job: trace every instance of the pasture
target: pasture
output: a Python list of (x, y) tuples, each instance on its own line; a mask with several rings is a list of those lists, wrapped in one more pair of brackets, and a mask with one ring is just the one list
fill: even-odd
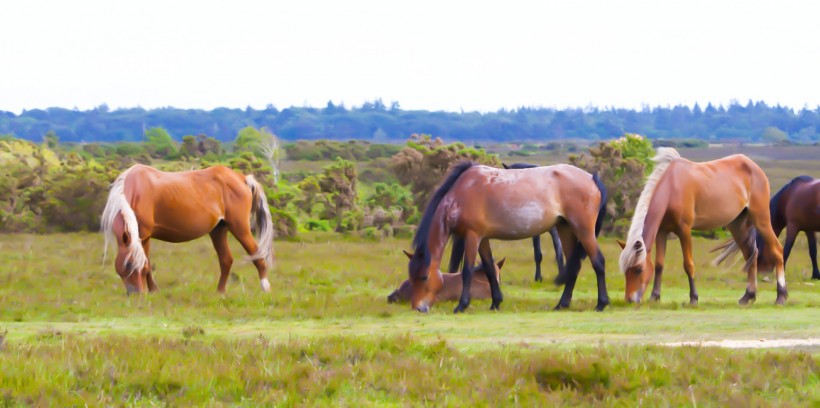
[[(607, 262), (607, 284), (613, 304), (602, 313), (594, 312), (596, 290), (593, 270), (585, 260), (570, 310), (554, 313), (561, 289), (548, 282), (556, 275), (548, 235), (543, 238), (545, 283), (534, 283), (531, 243), (526, 241), (494, 243), (495, 256), (508, 258), (501, 277), (505, 299), (500, 312), (489, 312), (490, 300), (475, 300), (465, 315), (452, 315), (454, 302), (437, 303), (427, 316), (411, 311), (407, 304), (388, 304), (385, 297), (406, 278), (406, 259), (400, 250), (410, 248), (409, 239), (372, 241), (329, 233), (303, 233), (297, 241), (276, 241), (277, 263), (271, 274), (272, 293), (262, 293), (253, 265), (237, 258), (225, 296), (217, 295), (218, 263), (208, 238), (181, 245), (153, 242), (152, 256), (159, 293), (128, 297), (110, 259), (102, 266), (102, 235), (82, 234), (0, 235), (0, 405), (258, 405), (346, 404), (409, 405), (423, 403), (441, 405), (671, 405), (815, 405), (820, 403), (820, 349), (812, 347), (790, 349), (732, 350), (702, 347), (667, 347), (662, 343), (730, 339), (819, 338), (820, 282), (811, 281), (805, 238), (799, 238), (786, 270), (790, 301), (785, 307), (774, 306), (775, 283), (761, 281), (756, 304), (744, 308), (736, 304), (746, 285), (739, 263), (732, 268), (712, 267), (709, 249), (719, 242), (696, 237), (695, 254), (700, 305), (688, 307), (688, 290), (677, 240), (670, 241), (661, 302), (630, 305), (623, 301), (624, 280), (617, 269), (618, 246), (612, 238), (600, 239)], [(234, 239), (230, 239), (235, 254), (242, 253)]]

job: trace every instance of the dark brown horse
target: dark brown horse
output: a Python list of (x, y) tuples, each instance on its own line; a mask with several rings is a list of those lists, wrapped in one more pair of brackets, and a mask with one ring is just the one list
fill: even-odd
[[(201, 170), (173, 173), (163, 172), (144, 165), (136, 165), (123, 172), (111, 185), (108, 200), (102, 216), (101, 228), (106, 238), (106, 253), (111, 239), (116, 240), (118, 251), (114, 267), (125, 284), (128, 293), (135, 292), (156, 291), (157, 287), (153, 279), (149, 257), (151, 238), (174, 243), (189, 241), (209, 233), (218, 256), (221, 270), (218, 291), (224, 293), (233, 260), (227, 241), (228, 232), (233, 234), (250, 256), (256, 266), (263, 291), (270, 291), (270, 284), (267, 278), (267, 266), (273, 262), (272, 242), (274, 233), (267, 201), (261, 186), (252, 176), (245, 176), (224, 166), (216, 166)], [(258, 245), (251, 232), (252, 224), (260, 236)]]
[(462, 312), (469, 306), (472, 269), (478, 254), (490, 284), (492, 301), (491, 310), (498, 309), (503, 299), (494, 270), (490, 239), (517, 240), (537, 236), (556, 226), (568, 261), (564, 273), (555, 280), (566, 285), (557, 309), (568, 307), (583, 257), (589, 254), (596, 274), (598, 286), (598, 303), (595, 309), (602, 310), (609, 303), (605, 280), (605, 262), (596, 239), (605, 212), (606, 190), (598, 178), (578, 168), (567, 165), (560, 165), (513, 170), (505, 170), (469, 163), (456, 164), (432, 197), (424, 212), (413, 242), (415, 251), (408, 265), (408, 274), (412, 284), (411, 307), (425, 313), (444, 283), (438, 273), (444, 248), (451, 234), (464, 239), (464, 261), (462, 267), (462, 295), (454, 313)]
[[(443, 282), (442, 287), (433, 300), (431, 304), (440, 301), (449, 301), (458, 299), (461, 294), (463, 286), (461, 272), (444, 274), (439, 271)], [(475, 299), (486, 299), (491, 297), (490, 283), (487, 279), (485, 274), (476, 272), (482, 272), (482, 266), (477, 266), (473, 268), (473, 278), (470, 290), (471, 297)], [(408, 279), (403, 282), (400, 287), (386, 297), (389, 303), (404, 302), (409, 302), (412, 294), (412, 282)], [(500, 272), (505, 262), (506, 257), (496, 263), (496, 276), (500, 282)], [(412, 254), (404, 251), (408, 258), (412, 259)]]
[[(626, 278), (625, 297), (628, 302), (640, 302), (650, 280), (655, 276), (651, 299), (659, 301), (667, 238), (670, 232), (679, 237), (684, 259), (684, 268), (689, 278), (690, 304), (697, 304), (698, 296), (694, 280), (695, 275), (691, 233), (692, 229), (708, 230), (724, 226), (731, 232), (733, 240), (722, 248), (726, 250), (718, 257), (717, 262), (727, 259), (740, 250), (747, 262), (744, 268), (747, 272), (748, 280), (746, 291), (738, 303), (745, 304), (756, 299), (757, 248), (755, 244), (758, 234), (763, 242), (762, 252), (774, 261), (777, 272), (777, 304), (785, 303), (787, 295), (782, 256), (782, 247), (772, 231), (769, 210), (769, 184), (765, 174), (754, 162), (744, 155), (735, 155), (708, 162), (697, 163), (681, 158), (677, 151), (671, 148), (659, 148), (655, 157), (656, 165), (640, 196), (626, 242), (621, 244), (620, 268)], [(657, 250), (654, 267), (651, 258), (653, 242)]]
[[(557, 266), (558, 275), (563, 275), (564, 264), (563, 251), (560, 239), (556, 227), (549, 230), (553, 244)], [(540, 234), (532, 237), (535, 264), (536, 268), (534, 277), (535, 281), (542, 282), (541, 264), (543, 256), (541, 249), (541, 238)], [(536, 165), (525, 163), (516, 163), (509, 165), (502, 163), (502, 166), (506, 169), (521, 169), (539, 167)]]
[[(820, 230), (820, 180), (805, 175), (794, 178), (772, 197), (769, 205), (772, 225), (775, 235), (779, 235), (786, 228), (786, 238), (783, 257), (784, 264), (786, 263), (798, 234), (804, 231), (808, 242), (808, 249), (813, 268), (812, 279), (820, 279), (820, 268), (818, 270), (816, 232)], [(758, 259), (759, 267), (767, 271), (772, 269), (772, 264), (770, 260), (763, 257), (763, 251), (760, 251), (761, 255)], [(759, 251), (763, 247), (763, 240), (758, 236), (757, 244)]]

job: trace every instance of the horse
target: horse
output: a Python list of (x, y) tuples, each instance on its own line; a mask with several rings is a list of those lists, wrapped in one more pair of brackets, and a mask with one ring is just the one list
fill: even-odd
[[(541, 249), (541, 239), (540, 234), (532, 237), (535, 264), (536, 268), (535, 273), (534, 280), (538, 282), (542, 282), (541, 263), (543, 257)], [(564, 268), (564, 262), (561, 242), (556, 228), (551, 228), (549, 232), (551, 236), (553, 244), (558, 273), (561, 274), (561, 272)], [(539, 167), (536, 165), (525, 163), (516, 163), (509, 165), (502, 163), (503, 169), (519, 169)]]
[[(639, 199), (626, 241), (619, 243), (623, 249), (619, 261), (620, 270), (624, 273), (626, 282), (625, 295), (627, 302), (640, 302), (650, 279), (654, 278), (651, 300), (660, 301), (663, 267), (668, 234), (673, 233), (678, 236), (683, 254), (685, 271), (688, 277), (690, 290), (690, 304), (697, 305), (698, 295), (695, 285), (695, 271), (692, 253), (691, 229), (707, 230), (725, 226), (731, 233), (733, 239), (719, 249), (725, 249), (715, 261), (719, 263), (730, 258), (740, 250), (747, 261), (744, 267), (748, 278), (747, 288), (739, 303), (746, 304), (755, 300), (757, 287), (757, 236), (762, 240), (762, 251), (774, 260), (777, 271), (777, 304), (785, 304), (787, 297), (782, 248), (772, 230), (769, 211), (769, 183), (762, 169), (745, 155), (734, 155), (708, 162), (697, 163), (684, 159), (674, 148), (659, 148), (653, 159), (656, 163), (653, 171), (648, 177)], [(653, 242), (657, 250), (654, 267), (651, 258)]]
[[(108, 198), (101, 219), (101, 229), (105, 236), (105, 256), (112, 240), (117, 243), (118, 250), (114, 268), (125, 285), (128, 294), (157, 291), (149, 258), (151, 238), (176, 243), (190, 241), (209, 233), (218, 257), (221, 273), (217, 289), (224, 294), (233, 260), (227, 238), (228, 231), (239, 241), (257, 268), (261, 287), (266, 292), (271, 291), (266, 267), (273, 263), (272, 243), (274, 232), (270, 212), (262, 186), (252, 175), (245, 176), (225, 166), (215, 166), (200, 170), (172, 173), (164, 172), (138, 163), (120, 174), (110, 187)], [(252, 227), (259, 233), (259, 242), (253, 238)]]
[(541, 234), (556, 226), (567, 261), (563, 274), (557, 275), (556, 284), (565, 283), (564, 291), (556, 309), (563, 309), (569, 306), (581, 261), (588, 253), (596, 274), (598, 287), (598, 302), (595, 310), (602, 310), (609, 303), (605, 279), (605, 261), (596, 240), (605, 213), (606, 189), (597, 175), (592, 175), (578, 168), (564, 164), (526, 169), (505, 170), (469, 162), (461, 162), (453, 167), (432, 196), (424, 212), (413, 241), (414, 253), (408, 264), (408, 274), (412, 285), (411, 308), (426, 313), (444, 283), (438, 271), (445, 245), (451, 235), (464, 239), (464, 262), (462, 266), (462, 293), (454, 313), (464, 312), (470, 304), (473, 266), (479, 255), (490, 285), (492, 302), (490, 310), (498, 310), (503, 298), (494, 270), (490, 239), (520, 240)]
[[(820, 270), (817, 263), (817, 245), (815, 233), (820, 230), (820, 179), (815, 179), (809, 176), (803, 175), (793, 179), (774, 195), (769, 204), (771, 222), (775, 236), (779, 236), (783, 229), (786, 228), (786, 239), (783, 254), (784, 266), (787, 261), (797, 236), (801, 232), (805, 232), (808, 243), (808, 249), (813, 268), (812, 279), (820, 279)], [(768, 271), (772, 269), (771, 261), (762, 256), (761, 250), (757, 265), (762, 269)], [(757, 243), (758, 249), (762, 248), (763, 242), (758, 235)]]
[[(443, 284), (441, 289), (431, 303), (431, 305), (437, 301), (449, 301), (458, 299), (461, 293), (463, 285), (460, 272), (443, 274), (439, 270), (437, 273), (441, 276)], [(471, 297), (477, 299), (486, 299), (491, 297), (490, 285), (485, 275), (476, 273), (481, 270), (482, 266), (473, 266), (473, 273), (472, 284), (470, 288)], [(398, 289), (393, 292), (387, 297), (388, 303), (405, 302), (410, 301), (412, 290), (412, 282), (408, 279), (403, 282)], [(500, 282), (500, 271), (505, 263), (506, 257), (497, 262), (495, 269), (497, 278)], [(413, 254), (404, 251), (405, 255), (412, 259)]]

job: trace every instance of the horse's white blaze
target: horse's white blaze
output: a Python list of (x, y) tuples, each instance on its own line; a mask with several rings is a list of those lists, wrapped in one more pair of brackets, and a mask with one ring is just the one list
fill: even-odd
[(268, 279), (267, 278), (263, 278), (260, 282), (262, 288), (264, 292), (269, 292), (271, 287)]

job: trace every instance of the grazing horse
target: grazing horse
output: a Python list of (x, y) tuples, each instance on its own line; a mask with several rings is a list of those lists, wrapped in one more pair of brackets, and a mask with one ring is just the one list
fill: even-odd
[[(262, 186), (251, 176), (245, 176), (224, 166), (216, 166), (200, 170), (170, 173), (139, 164), (123, 172), (111, 185), (108, 199), (101, 219), (101, 229), (105, 236), (106, 253), (111, 239), (116, 240), (118, 251), (114, 267), (125, 284), (128, 293), (135, 292), (155, 291), (157, 287), (153, 279), (149, 257), (151, 238), (174, 243), (189, 241), (209, 233), (218, 257), (221, 270), (218, 291), (224, 293), (233, 260), (227, 241), (228, 232), (232, 233), (251, 257), (257, 269), (263, 291), (270, 291), (270, 284), (267, 278), (267, 266), (273, 262), (272, 243), (274, 232), (269, 209)], [(260, 236), (258, 245), (251, 232), (252, 223)]]
[[(556, 228), (554, 227), (549, 231), (551, 236), (553, 244), (557, 266), (558, 274), (561, 275), (564, 268), (564, 262), (561, 242)], [(532, 237), (533, 248), (536, 268), (534, 277), (535, 281), (542, 282), (541, 263), (543, 257), (541, 249), (541, 235), (537, 235)], [(502, 163), (503, 169), (521, 169), (539, 167), (536, 165), (525, 163), (516, 163), (509, 165)]]
[[(761, 236), (763, 253), (774, 260), (777, 271), (777, 304), (784, 304), (787, 298), (781, 245), (772, 231), (769, 212), (769, 184), (765, 174), (754, 162), (744, 155), (734, 155), (708, 162), (697, 163), (681, 158), (678, 152), (671, 148), (659, 148), (655, 157), (655, 168), (648, 178), (639, 199), (626, 242), (618, 242), (623, 249), (619, 263), (626, 280), (625, 297), (628, 302), (640, 302), (650, 279), (654, 278), (651, 300), (660, 300), (662, 273), (668, 234), (673, 233), (679, 237), (690, 288), (690, 304), (698, 304), (698, 294), (694, 283), (695, 273), (692, 251), (691, 229), (707, 230), (726, 226), (734, 239), (723, 246), (724, 252), (716, 259), (718, 263), (741, 251), (747, 262), (744, 268), (748, 275), (747, 289), (739, 303), (746, 304), (756, 298), (757, 282), (757, 255), (756, 238)], [(657, 250), (654, 267), (651, 258), (653, 242)]]
[[(805, 175), (794, 178), (772, 197), (769, 205), (772, 226), (775, 235), (779, 235), (786, 228), (786, 238), (783, 257), (784, 266), (787, 261), (798, 233), (802, 231), (807, 235), (808, 249), (813, 268), (812, 279), (820, 279), (820, 270), (817, 263), (817, 246), (815, 233), (820, 230), (820, 180)], [(758, 259), (759, 268), (768, 271), (772, 269), (771, 261), (762, 256), (762, 250), (761, 255)], [(759, 250), (763, 248), (763, 240), (758, 235), (757, 245)]]
[[(440, 301), (447, 301), (456, 300), (460, 297), (463, 285), (462, 283), (461, 272), (444, 274), (439, 271), (443, 282), (442, 287), (431, 304)], [(471, 297), (477, 299), (486, 299), (491, 297), (491, 291), (489, 282), (484, 274), (476, 274), (481, 270), (482, 266), (477, 266), (473, 268), (473, 278), (470, 290)], [(410, 301), (412, 293), (412, 282), (408, 279), (403, 282), (398, 289), (387, 296), (388, 303), (405, 302)], [(504, 264), (506, 257), (496, 263), (496, 276), (500, 282), (500, 271)], [(405, 253), (411, 260), (413, 255), (405, 251)]]
[(605, 279), (605, 262), (596, 240), (605, 211), (606, 190), (599, 178), (571, 165), (558, 165), (526, 169), (506, 170), (465, 162), (455, 165), (435, 192), (425, 210), (413, 241), (415, 251), (408, 265), (408, 273), (412, 286), (411, 305), (413, 309), (426, 313), (444, 283), (438, 272), (445, 246), (451, 234), (464, 239), (464, 262), (462, 268), (462, 294), (454, 313), (463, 312), (470, 304), (470, 291), (476, 255), (480, 256), (484, 270), (490, 284), (492, 301), (491, 310), (498, 309), (503, 298), (493, 267), (494, 263), (489, 239), (520, 240), (541, 234), (556, 226), (568, 261), (564, 273), (556, 278), (557, 283), (567, 283), (557, 309), (568, 307), (583, 257), (589, 254), (597, 277), (598, 289), (598, 303), (595, 310), (602, 310), (609, 303)]

